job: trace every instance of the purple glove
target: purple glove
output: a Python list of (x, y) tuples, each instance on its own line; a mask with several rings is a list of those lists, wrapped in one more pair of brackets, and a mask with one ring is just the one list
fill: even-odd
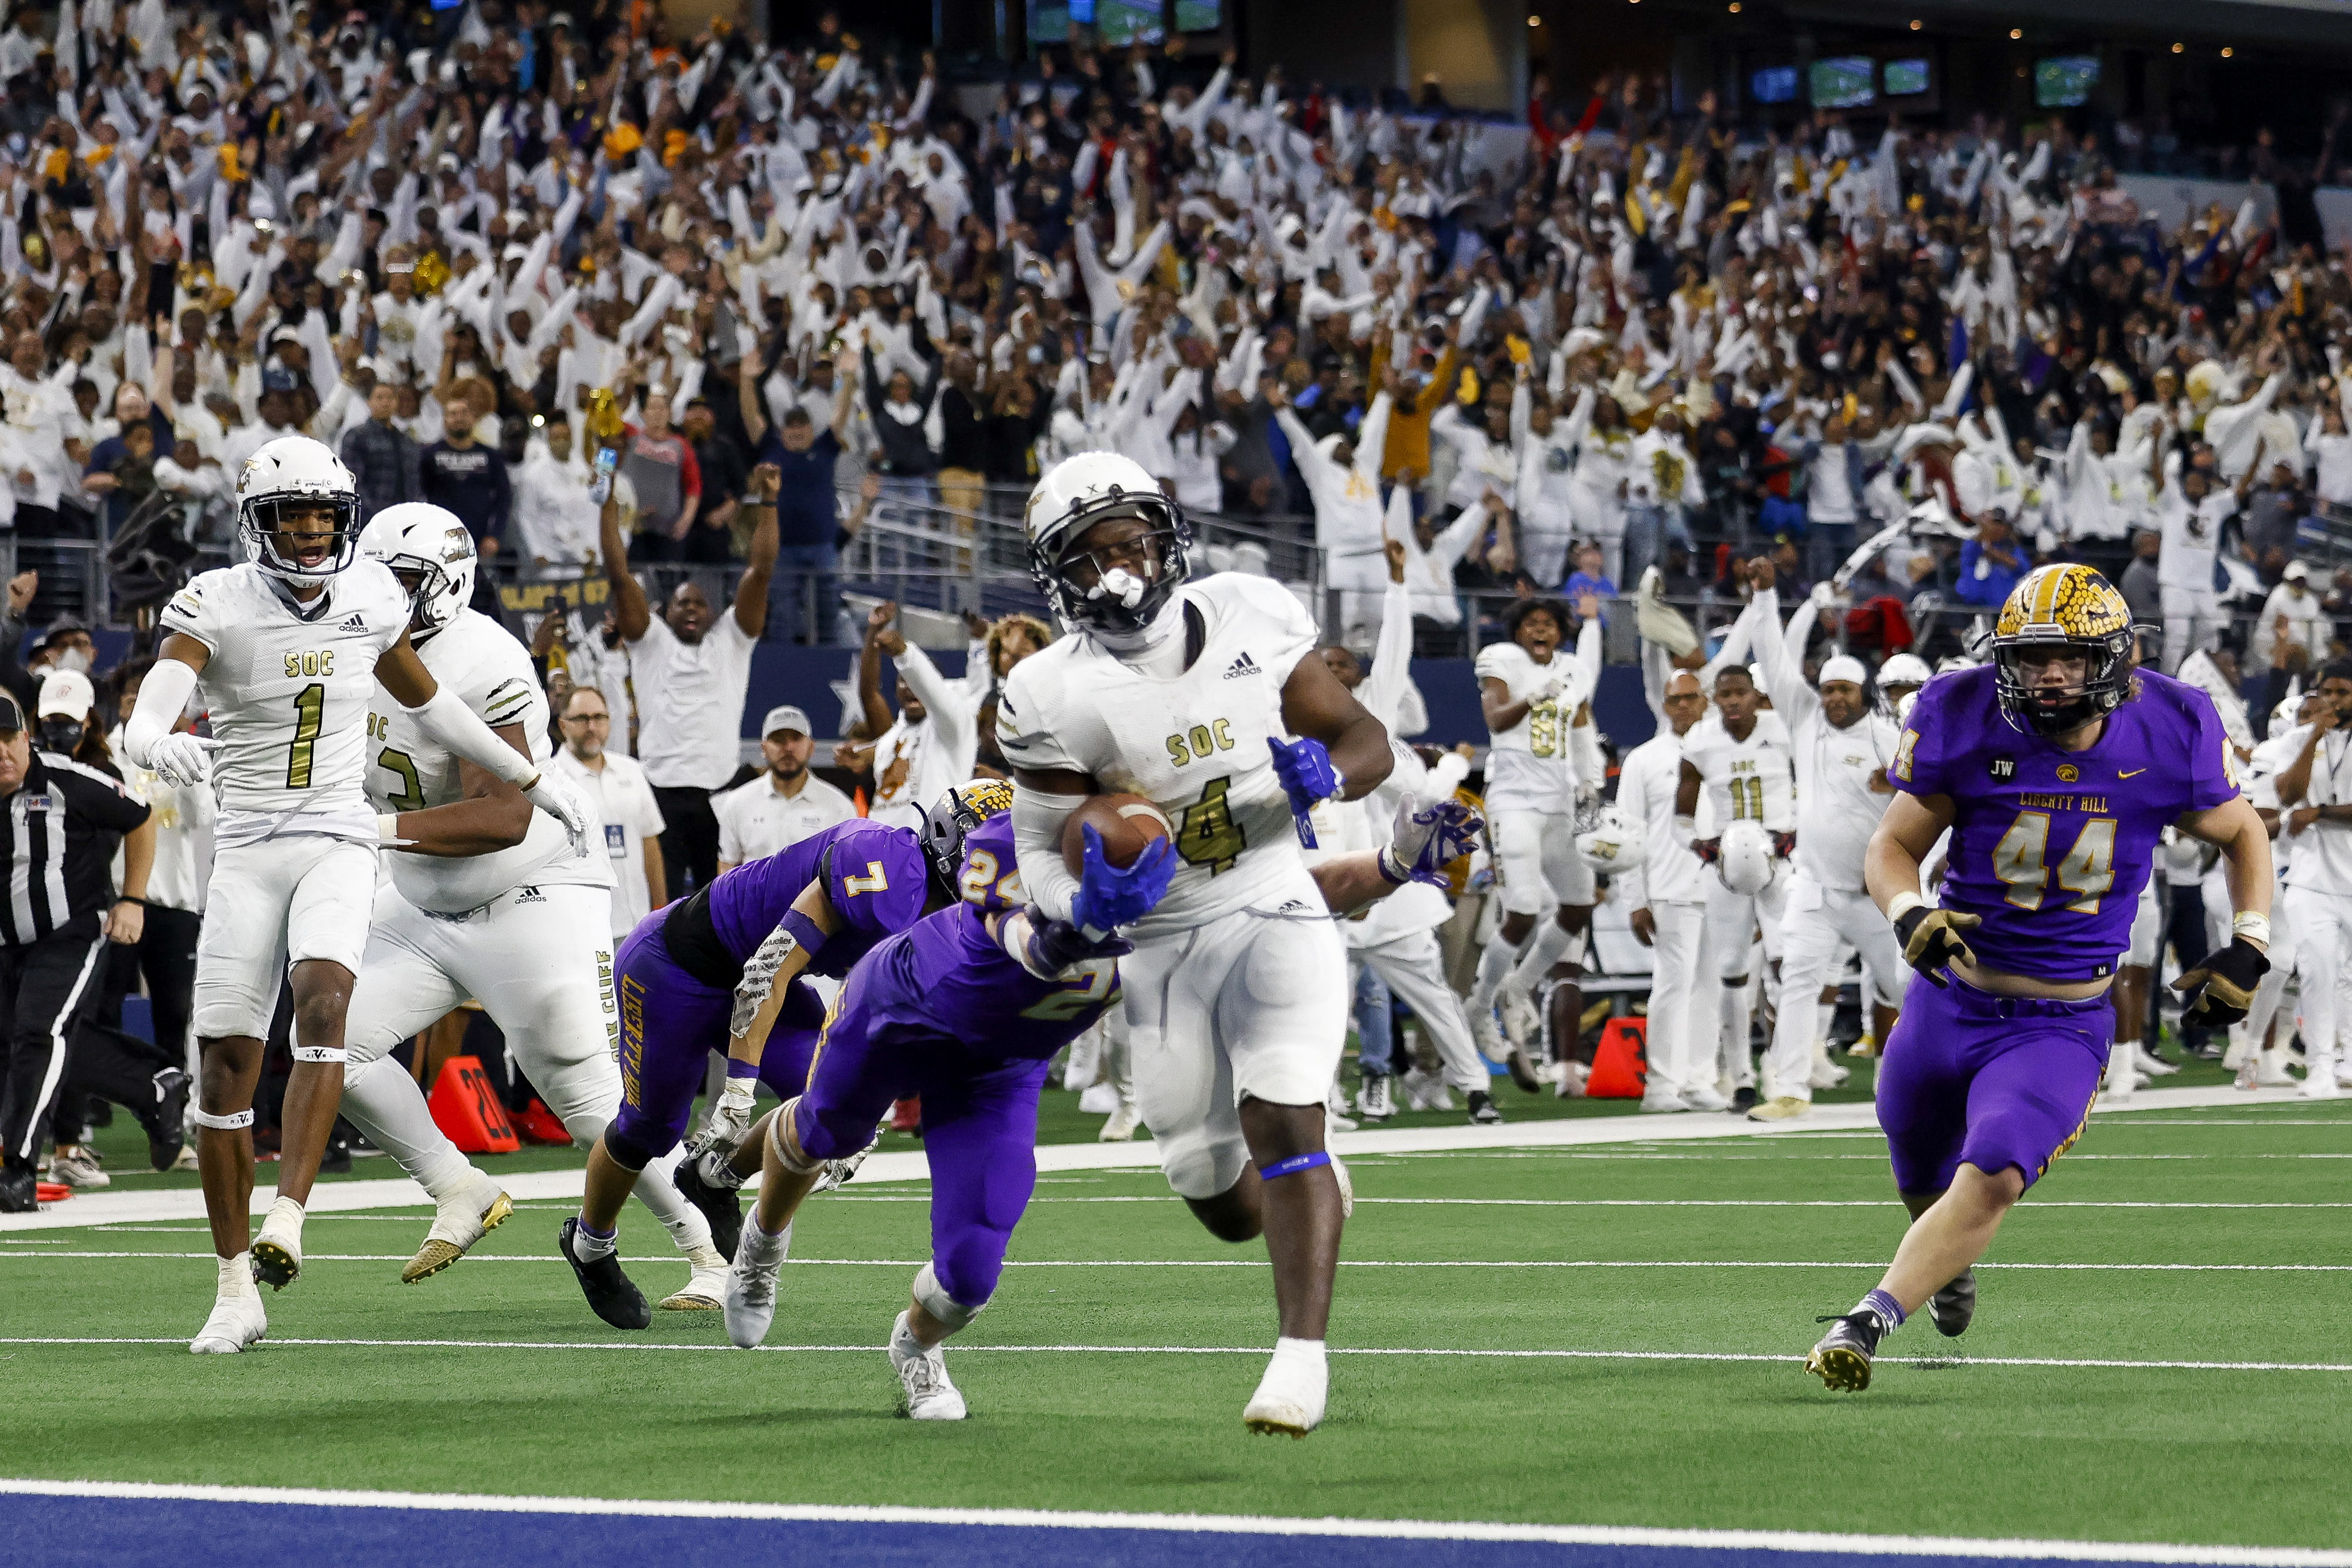
[(1308, 815), (1317, 801), (1338, 795), (1343, 782), (1322, 743), (1310, 737), (1295, 742), (1268, 737), (1274, 769), (1290, 801), (1301, 846), (1311, 850), (1319, 847)]

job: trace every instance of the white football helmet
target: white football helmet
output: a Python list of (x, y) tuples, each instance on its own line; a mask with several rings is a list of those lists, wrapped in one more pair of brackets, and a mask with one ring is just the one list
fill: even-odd
[(1718, 873), (1725, 886), (1734, 894), (1748, 897), (1762, 891), (1769, 883), (1772, 874), (1772, 855), (1770, 840), (1760, 823), (1752, 819), (1739, 819), (1727, 825), (1718, 842)]
[(443, 507), (424, 503), (402, 503), (384, 508), (370, 519), (359, 539), (360, 553), (390, 568), (410, 591), (412, 642), (421, 643), (451, 622), (472, 600), (478, 555), (472, 538), (459, 518)]
[[(1182, 512), (1140, 464), (1113, 452), (1085, 452), (1059, 462), (1041, 478), (1028, 503), (1025, 522), (1032, 577), (1058, 616), (1072, 624), (1115, 632), (1138, 630), (1150, 624), (1187, 576), (1192, 529)], [(1080, 538), (1100, 522), (1133, 518), (1146, 526), (1132, 548), (1109, 559), (1076, 548)]]
[(1633, 831), (1632, 825), (1618, 807), (1611, 803), (1601, 810), (1592, 827), (1576, 837), (1574, 842), (1577, 852), (1594, 872), (1601, 874), (1622, 874), (1638, 868), (1645, 860), (1647, 842)]
[(1924, 660), (1915, 654), (1901, 652), (1886, 658), (1880, 666), (1875, 679), (1881, 691), (1895, 685), (1924, 686), (1932, 677), (1933, 673)]
[[(262, 570), (286, 581), (319, 584), (346, 569), (355, 558), (360, 529), (360, 500), (355, 477), (330, 447), (307, 436), (292, 435), (275, 438), (259, 447), (243, 465), (237, 483), (238, 528)], [(331, 509), (333, 523), (326, 555), (315, 563), (288, 558), (276, 544), (281, 510), (314, 510), (322, 507)]]

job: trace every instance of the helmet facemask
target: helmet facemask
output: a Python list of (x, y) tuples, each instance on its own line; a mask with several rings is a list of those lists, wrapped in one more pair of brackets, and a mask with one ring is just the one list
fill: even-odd
[(991, 819), (1013, 809), (1013, 787), (1000, 779), (976, 779), (949, 789), (930, 809), (918, 834), (929, 864), (935, 888), (950, 903), (962, 897), (959, 885), (968, 835)]
[[(2099, 639), (2021, 637), (1997, 641), (1992, 652), (1999, 699), (2005, 717), (2012, 726), (2039, 736), (2053, 737), (2069, 733), (2113, 711), (2128, 695), (2131, 674), (2131, 635), (2127, 630)], [(2042, 665), (2051, 657), (2082, 657), (2085, 673), (2081, 684), (2045, 684), (2028, 664)]]
[[(1188, 575), (1189, 523), (1180, 509), (1160, 495), (1124, 493), (1114, 487), (1100, 502), (1073, 513), (1063, 526), (1036, 540), (1031, 550), (1032, 575), (1059, 616), (1072, 623), (1110, 632), (1135, 632), (1150, 626)], [(1125, 520), (1144, 525), (1110, 542), (1086, 540), (1101, 525)]]
[[(346, 570), (356, 557), (360, 529), (360, 501), (356, 494), (294, 491), (268, 495), (247, 500), (241, 511), (240, 530), (255, 552), (256, 562), (264, 571), (286, 580), (302, 583), (320, 583)], [(308, 562), (280, 549), (280, 534), (289, 532), (298, 538), (326, 539), (326, 553), (317, 562)], [(316, 519), (320, 513), (329, 514), (331, 521), (322, 526)]]

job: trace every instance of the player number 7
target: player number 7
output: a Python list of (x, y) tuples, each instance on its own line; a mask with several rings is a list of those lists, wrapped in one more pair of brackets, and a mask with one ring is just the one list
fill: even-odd
[[(2014, 907), (2032, 911), (2042, 908), (2051, 875), (2045, 862), (2051, 820), (2048, 812), (2022, 810), (1993, 851), (1993, 868), (1998, 878), (2007, 885), (2006, 901)], [(2065, 906), (2072, 912), (2095, 914), (2115, 880), (2114, 862), (2117, 821), (2096, 817), (2086, 820), (2070, 852), (2056, 868), (2056, 885), (2077, 896)]]

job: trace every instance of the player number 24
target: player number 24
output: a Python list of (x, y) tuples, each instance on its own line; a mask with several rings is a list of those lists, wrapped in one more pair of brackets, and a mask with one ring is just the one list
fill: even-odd
[[(2042, 906), (2051, 874), (2045, 863), (2052, 820), (2047, 812), (2022, 810), (1992, 852), (1995, 874), (2007, 885), (2006, 901), (2014, 907), (2033, 911)], [(2055, 868), (2056, 885), (2075, 896), (2065, 906), (2075, 913), (2095, 914), (2115, 881), (2114, 860), (2117, 823), (2115, 819), (2095, 817), (2086, 820), (2070, 852)]]

